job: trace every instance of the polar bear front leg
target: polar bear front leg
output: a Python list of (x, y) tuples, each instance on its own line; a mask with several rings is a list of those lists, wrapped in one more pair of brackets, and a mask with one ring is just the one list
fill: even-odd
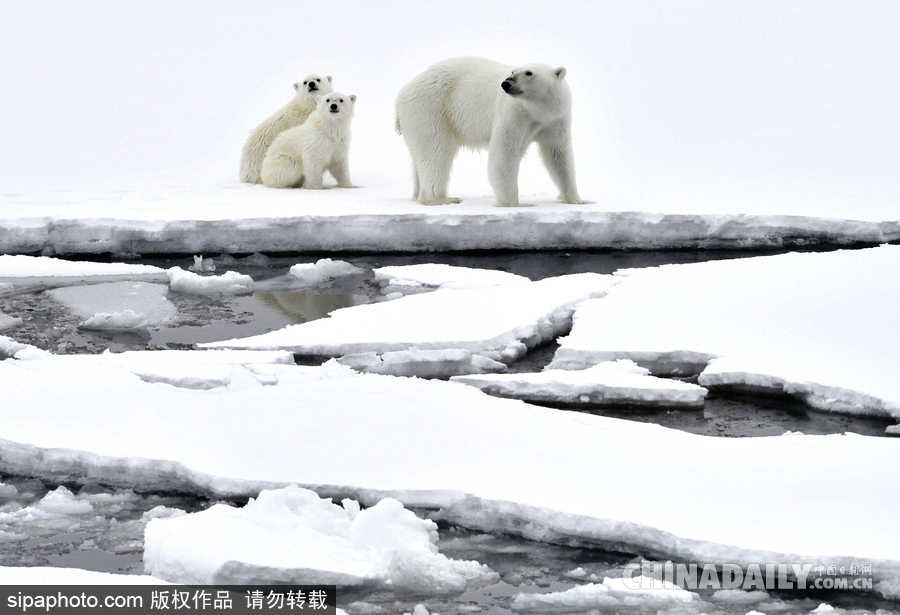
[(349, 168), (348, 162), (345, 157), (336, 157), (331, 163), (328, 168), (329, 173), (336, 179), (338, 187), (343, 188), (355, 188), (350, 179)]
[(564, 203), (571, 204), (585, 204), (591, 202), (584, 200), (579, 196), (575, 181), (574, 158), (568, 127), (564, 125), (552, 126), (538, 134), (537, 139), (541, 158), (550, 176), (560, 191), (559, 200)]
[(304, 159), (304, 180), (303, 187), (308, 189), (319, 190), (323, 190), (323, 179), (325, 170), (324, 165), (319, 163), (307, 164)]
[(502, 130), (495, 131), (490, 140), (488, 160), (488, 172), (489, 180), (497, 199), (495, 205), (502, 207), (516, 207), (520, 205), (518, 195), (518, 176), (521, 159), (524, 154), (524, 148), (519, 135), (515, 134), (504, 134)]

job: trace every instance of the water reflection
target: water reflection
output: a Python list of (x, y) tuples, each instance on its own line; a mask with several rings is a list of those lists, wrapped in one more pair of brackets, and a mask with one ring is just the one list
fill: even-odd
[(296, 324), (303, 323), (323, 318), (338, 309), (368, 303), (369, 299), (365, 295), (337, 293), (315, 293), (294, 291), (292, 292), (269, 292), (257, 293), (253, 296), (264, 305), (274, 309), (289, 319), (291, 323)]

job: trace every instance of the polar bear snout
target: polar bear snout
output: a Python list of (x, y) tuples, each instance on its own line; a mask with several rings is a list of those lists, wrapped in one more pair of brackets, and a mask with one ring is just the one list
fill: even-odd
[(340, 109), (337, 103), (331, 103), (330, 108), (330, 112), (333, 113), (337, 113), (341, 110)]
[(507, 78), (501, 83), (501, 87), (504, 92), (512, 96), (518, 95), (522, 93), (522, 89), (518, 86), (515, 80), (515, 75)]

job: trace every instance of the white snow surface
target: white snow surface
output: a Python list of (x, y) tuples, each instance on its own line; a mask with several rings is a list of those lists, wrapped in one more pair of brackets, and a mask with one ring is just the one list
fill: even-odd
[(489, 394), (535, 402), (552, 402), (576, 405), (583, 404), (636, 404), (654, 406), (680, 406), (695, 407), (702, 406), (707, 390), (700, 386), (671, 379), (652, 377), (649, 371), (628, 360), (618, 360), (599, 364), (583, 370), (548, 370), (538, 373), (494, 374), (488, 375), (478, 374), (454, 376), (453, 381), (476, 387)]
[(150, 265), (119, 263), (109, 263), (65, 260), (56, 258), (3, 254), (0, 258), (0, 279), (81, 277), (120, 276), (129, 276), (152, 275), (157, 277), (164, 272), (161, 268)]
[[(530, 406), (520, 401), (494, 398), (457, 383), (355, 373), (332, 362), (318, 368), (245, 363), (245, 371), (270, 377), (245, 377), (231, 385), (179, 387), (153, 381), (103, 357), (54, 356), (5, 341), (5, 353), (17, 357), (0, 361), (0, 441), (2, 473), (35, 473), (50, 480), (96, 481), (139, 489), (177, 489), (222, 496), (257, 496), (260, 490), (297, 484), (337, 498), (352, 497), (368, 507), (389, 496), (408, 506), (437, 507), (441, 518), (488, 531), (511, 531), (535, 540), (565, 540), (654, 553), (680, 561), (872, 561), (877, 581), (900, 577), (900, 531), (894, 521), (900, 498), (895, 466), (900, 455), (900, 440), (851, 435), (771, 437), (730, 439), (703, 437), (647, 424)], [(746, 459), (764, 459), (770, 467), (784, 468), (776, 480)], [(867, 510), (867, 523), (849, 524), (842, 522), (860, 509)], [(830, 463), (836, 459), (865, 459), (865, 474), (853, 463)]]
[(539, 281), (465, 290), (441, 289), (429, 293), (410, 295), (392, 301), (350, 307), (335, 311), (327, 318), (296, 325), (254, 337), (201, 344), (205, 348), (287, 350), (307, 355), (340, 356), (350, 354), (375, 352), (379, 353), (408, 350), (435, 350), (462, 349), (505, 363), (523, 355), (527, 349), (552, 338), (568, 329), (574, 306), (587, 298), (603, 296), (617, 280), (612, 276), (587, 273), (556, 277)]
[[(257, 8), (251, 17), (207, 2), (188, 8), (141, 1), (109, 11), (104, 7), (10, 7), (0, 25), (1, 55), (19, 58), (0, 72), (16, 89), (0, 99), (0, 185), (0, 253), (227, 253), (264, 251), (411, 250), (657, 246), (684, 247), (768, 245), (811, 242), (885, 241), (900, 236), (896, 203), (900, 188), (900, 124), (897, 120), (900, 63), (896, 30), (900, 9), (892, 3), (838, 3), (817, 9), (770, 0), (748, 4), (635, 6), (588, 2), (558, 3), (542, 0), (512, 12), (505, 3), (461, 0), (438, 17), (413, 0), (397, 0), (388, 15), (375, 5), (309, 6), (278, 0)], [(394, 128), (394, 100), (401, 87), (433, 62), (464, 55), (484, 56), (517, 66), (535, 61), (565, 66), (573, 97), (573, 139), (580, 194), (596, 204), (575, 206), (556, 203), (556, 189), (533, 149), (524, 159), (519, 179), (522, 201), (534, 206), (506, 212), (493, 207), (485, 153), (461, 152), (449, 190), (463, 202), (445, 207), (423, 207), (410, 202), (409, 154)], [(350, 155), (357, 190), (279, 190), (237, 181), (240, 151), (249, 132), (293, 95), (292, 84), (311, 72), (333, 75), (336, 87), (359, 95)], [(326, 24), (330, 36), (347, 43), (334, 50), (298, 44), (296, 23)], [(46, 87), (48, 74), (65, 97), (64, 106)], [(522, 36), (539, 20), (542, 36)]]
[(263, 491), (242, 509), (220, 504), (203, 511), (172, 518), (150, 520), (145, 531), (144, 567), (153, 576), (184, 584), (264, 584), (273, 582), (299, 584), (334, 584), (340, 586), (378, 585), (406, 593), (429, 594), (457, 593), (496, 582), (500, 577), (487, 567), (472, 561), (452, 560), (439, 553), (436, 544), (438, 537), (436, 523), (419, 518), (395, 499), (387, 498), (362, 511), (357, 501), (345, 498), (339, 506), (309, 490), (291, 486), (283, 489)]
[(118, 574), (90, 571), (74, 568), (28, 567), (14, 567), (0, 566), (0, 584), (25, 586), (34, 585), (77, 585), (81, 586), (94, 585), (170, 585), (166, 581), (147, 575)]
[(792, 394), (819, 409), (900, 417), (900, 380), (893, 371), (900, 362), (900, 334), (896, 307), (900, 302), (900, 246), (883, 246), (869, 249), (823, 253), (798, 253), (617, 272), (622, 281), (605, 298), (584, 303), (577, 309), (571, 334), (563, 338), (550, 368), (579, 369), (595, 363), (621, 358), (633, 360), (655, 372), (700, 372), (701, 386), (736, 386)]

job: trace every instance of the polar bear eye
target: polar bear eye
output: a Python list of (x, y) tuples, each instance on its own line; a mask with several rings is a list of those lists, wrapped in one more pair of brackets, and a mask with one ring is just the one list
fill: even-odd
[(345, 101), (342, 99), (343, 98), (339, 99), (339, 102), (343, 103)]
[(533, 75), (532, 71), (526, 71), (525, 74), (527, 76), (531, 76)]

